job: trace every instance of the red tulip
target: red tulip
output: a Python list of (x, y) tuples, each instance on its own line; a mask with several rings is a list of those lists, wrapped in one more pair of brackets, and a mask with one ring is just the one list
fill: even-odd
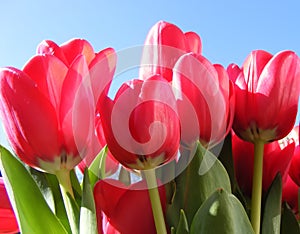
[(283, 185), (282, 198), (282, 200), (288, 203), (288, 204), (292, 209), (295, 213), (298, 213), (298, 198), (299, 186), (288, 176), (286, 181)]
[(172, 79), (172, 69), (179, 57), (185, 53), (192, 52), (200, 54), (202, 49), (201, 39), (197, 34), (193, 32), (189, 32), (183, 33), (180, 28), (173, 24), (163, 21), (159, 21), (149, 31), (145, 41), (144, 46), (143, 54), (140, 71), (140, 79), (146, 79), (156, 74), (160, 74), (169, 81), (173, 80)]
[(177, 62), (173, 70), (173, 79), (172, 84), (176, 94), (179, 114), (181, 122), (181, 140), (185, 143), (190, 144), (198, 140), (199, 140), (206, 146), (215, 144), (222, 140), (227, 134), (231, 128), (234, 110), (234, 100), (233, 85), (229, 78), (225, 69), (220, 65), (214, 65), (201, 55), (192, 53), (189, 53), (182, 56)]
[(299, 94), (300, 82), (300, 64), (298, 56), (293, 51), (283, 51), (273, 56), (265, 51), (259, 50), (252, 52), (248, 57), (244, 63), (242, 68), (239, 73), (236, 65), (229, 65), (228, 70), (231, 79), (235, 82), (236, 100), (235, 117), (234, 119), (233, 128), (238, 136), (247, 141), (253, 142), (257, 139), (268, 142), (280, 139), (284, 137), (290, 132), (294, 125), (296, 118)]
[(175, 158), (176, 157), (179, 145), (180, 130), (179, 121), (176, 111), (176, 104), (172, 89), (167, 81), (160, 76), (156, 75), (144, 81), (140, 80), (134, 80), (122, 85), (113, 101), (109, 98), (99, 107), (103, 130), (109, 150), (117, 160), (125, 166), (129, 168), (142, 170), (154, 168)]
[(18, 224), (15, 217), (14, 212), (12, 208), (6, 191), (2, 177), (0, 177), (0, 233), (11, 233), (11, 234), (19, 232)]
[(94, 127), (95, 101), (106, 95), (115, 67), (115, 57), (113, 49), (106, 49), (95, 54), (88, 41), (76, 39), (59, 46), (51, 41), (44, 41), (38, 46), (37, 55), (30, 59), (22, 71), (11, 67), (1, 69), (0, 74), (0, 97), (1, 103), (0, 108), (3, 121), (10, 142), (15, 152), (23, 161), (31, 166), (53, 173), (63, 168), (71, 169), (80, 162), (82, 157), (90, 153), (90, 145), (96, 137)]
[[(104, 233), (116, 233), (129, 234), (136, 233), (155, 234), (156, 232), (152, 211), (148, 190), (147, 191), (145, 181), (138, 182), (127, 187), (120, 182), (112, 179), (105, 179), (97, 182), (94, 189), (94, 196), (96, 205), (96, 209), (98, 226), (98, 232), (102, 234), (102, 227), (104, 227)], [(166, 207), (166, 199), (164, 187), (160, 185), (159, 192), (161, 201), (164, 211)], [(105, 214), (103, 218), (102, 212)]]
[[(295, 142), (289, 142), (284, 146), (281, 141), (275, 141), (265, 145), (264, 149), (263, 168), (263, 176), (262, 183), (263, 191), (267, 191), (278, 172), (281, 174), (283, 183), (285, 183), (288, 175), (288, 171), (293, 155), (295, 147)], [(232, 136), (232, 151), (234, 162), (235, 173), (237, 181), (240, 187), (246, 194), (251, 195), (252, 187), (254, 152), (254, 144), (241, 140), (238, 136), (233, 133)]]

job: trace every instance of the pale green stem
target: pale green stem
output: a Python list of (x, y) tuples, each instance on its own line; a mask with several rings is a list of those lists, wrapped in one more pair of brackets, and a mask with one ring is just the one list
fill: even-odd
[(70, 198), (68, 197), (68, 193), (70, 197), (71, 195), (71, 199), (74, 199), (74, 196), (70, 178), (70, 171), (68, 170), (62, 170), (56, 172), (56, 176), (59, 182), (62, 195), (64, 201), (65, 207), (67, 214), (70, 226), (73, 234), (77, 234), (78, 232), (78, 227), (76, 217), (76, 215), (74, 214)]
[(155, 171), (156, 170), (153, 169), (149, 170), (145, 170), (144, 173), (147, 183), (150, 199), (155, 223), (157, 234), (165, 234), (167, 233), (165, 223), (164, 216), (160, 199), (157, 183), (156, 178)]
[(253, 176), (252, 193), (251, 214), (251, 221), (255, 234), (259, 234), (260, 232), (261, 209), (262, 189), (263, 164), (264, 142), (260, 140), (256, 140), (254, 143), (254, 159)]

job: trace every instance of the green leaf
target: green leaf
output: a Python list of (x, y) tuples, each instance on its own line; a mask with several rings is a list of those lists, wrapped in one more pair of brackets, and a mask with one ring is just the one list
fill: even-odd
[(283, 208), (281, 220), (281, 228), (280, 233), (283, 234), (299, 234), (300, 232), (300, 230), (298, 222), (292, 210), (288, 207), (286, 203), (284, 203)]
[(279, 234), (280, 232), (281, 209), (282, 185), (281, 178), (281, 174), (277, 174), (270, 187), (268, 192), (264, 208), (264, 210), (262, 222), (262, 234)]
[(67, 233), (66, 230), (58, 219), (53, 213), (45, 200), (36, 183), (22, 163), (13, 156), (9, 151), (2, 147), (0, 147), (1, 157), (0, 155), (1, 163), (1, 170), (6, 183), (10, 199), (15, 209), (18, 220), (21, 233), (33, 233), (37, 234), (52, 233)]
[(189, 228), (187, 220), (185, 215), (184, 210), (181, 210), (180, 213), (180, 217), (178, 225), (176, 230), (176, 234), (188, 234), (189, 232)]
[(211, 233), (234, 234), (254, 234), (251, 224), (245, 211), (243, 207), (239, 201), (234, 195), (230, 194), (221, 188), (214, 193), (205, 201), (197, 212), (192, 222), (190, 230), (190, 234), (204, 234)]
[[(222, 188), (231, 193), (231, 187), (229, 177), (225, 169), (218, 159), (209, 151), (208, 151), (198, 144), (197, 150), (189, 165), (186, 168), (175, 180), (176, 185), (175, 188), (175, 195), (171, 204), (167, 206), (167, 221), (170, 226), (174, 226), (176, 228), (179, 221), (180, 214), (180, 210), (183, 209), (185, 213), (189, 226), (195, 214), (204, 201), (214, 192), (219, 188)], [(186, 155), (180, 155), (185, 159)]]
[(58, 181), (55, 175), (54, 175), (47, 173), (42, 172), (28, 166), (28, 169), (31, 174), (39, 187), (44, 197), (52, 211), (53, 211), (69, 233), (71, 233), (69, 222), (64, 205)]
[(80, 234), (97, 234), (97, 227), (96, 210), (94, 201), (93, 192), (90, 184), (88, 170), (86, 169), (84, 173), (83, 184), (83, 189), (82, 202), (80, 210)]
[(93, 188), (96, 182), (100, 179), (104, 179), (105, 177), (105, 161), (107, 154), (107, 146), (106, 146), (104, 147), (103, 147), (99, 154), (98, 154), (89, 167), (88, 170), (90, 181), (90, 183), (92, 187)]

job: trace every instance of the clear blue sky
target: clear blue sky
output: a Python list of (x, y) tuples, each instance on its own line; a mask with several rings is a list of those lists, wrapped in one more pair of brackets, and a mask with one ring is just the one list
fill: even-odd
[(300, 1), (260, 0), (245, 1), (221, 0), (166, 1), (160, 0), (145, 1), (87, 0), (53, 0), (49, 1), (39, 0), (34, 1), (0, 0), (0, 23), (1, 27), (0, 42), (0, 66), (12, 66), (21, 68), (30, 57), (34, 55), (37, 44), (44, 39), (50, 39), (60, 44), (74, 37), (84, 38), (90, 41), (96, 51), (109, 46), (118, 50), (142, 44), (150, 27), (159, 20), (165, 20), (176, 24), (184, 31), (195, 31), (201, 36), (203, 44), (203, 53), (212, 63), (220, 63), (226, 67), (229, 63), (234, 62), (241, 65), (247, 55), (254, 49), (263, 49), (273, 53), (286, 49), (293, 50), (300, 56)]

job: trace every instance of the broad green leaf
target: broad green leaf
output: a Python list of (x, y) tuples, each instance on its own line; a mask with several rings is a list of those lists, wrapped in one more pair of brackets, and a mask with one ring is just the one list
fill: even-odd
[(281, 210), (281, 206), (282, 188), (281, 177), (278, 173), (269, 189), (265, 203), (263, 216), (262, 219), (262, 234), (279, 234), (280, 232)]
[(0, 147), (1, 157), (0, 155), (1, 163), (1, 170), (6, 183), (9, 196), (16, 212), (21, 233), (27, 234), (28, 233), (42, 234), (47, 233), (52, 233), (63, 234), (68, 232), (66, 230), (58, 219), (53, 213), (45, 200), (36, 183), (22, 163), (13, 156), (9, 151), (2, 147)]
[(90, 181), (90, 183), (92, 187), (93, 188), (96, 182), (100, 179), (104, 179), (105, 177), (105, 162), (107, 154), (107, 146), (106, 146), (104, 147), (103, 147), (99, 154), (96, 157), (91, 164), (88, 169)]
[(96, 210), (94, 201), (93, 192), (90, 184), (88, 170), (86, 169), (84, 173), (83, 183), (83, 187), (82, 202), (80, 210), (80, 234), (97, 234), (97, 227)]
[(281, 228), (280, 233), (283, 234), (299, 234), (300, 232), (300, 230), (298, 222), (293, 212), (287, 205), (288, 204), (284, 204), (281, 218)]
[(220, 189), (214, 193), (205, 201), (197, 212), (192, 222), (190, 230), (190, 234), (204, 234), (211, 233), (234, 234), (254, 234), (251, 224), (245, 211), (243, 207), (237, 198), (233, 195), (229, 193), (222, 189)]
[(188, 234), (189, 232), (189, 228), (185, 214), (183, 210), (181, 210), (180, 213), (180, 217), (178, 225), (177, 224), (176, 234)]
[(68, 218), (66, 212), (58, 181), (55, 175), (54, 175), (36, 170), (34, 168), (28, 167), (28, 169), (31, 174), (35, 180), (43, 195), (49, 206), (64, 226), (69, 233), (71, 233), (71, 231)]
[[(218, 159), (209, 151), (208, 151), (198, 144), (197, 150), (189, 165), (186, 168), (179, 176), (175, 178), (175, 194), (171, 204), (167, 206), (167, 219), (170, 226), (174, 226), (176, 230), (180, 215), (180, 210), (183, 209), (185, 213), (189, 226), (195, 214), (204, 201), (217, 189), (222, 188), (231, 193), (231, 187), (229, 177), (225, 169)], [(181, 155), (181, 157), (185, 157), (187, 155)]]

